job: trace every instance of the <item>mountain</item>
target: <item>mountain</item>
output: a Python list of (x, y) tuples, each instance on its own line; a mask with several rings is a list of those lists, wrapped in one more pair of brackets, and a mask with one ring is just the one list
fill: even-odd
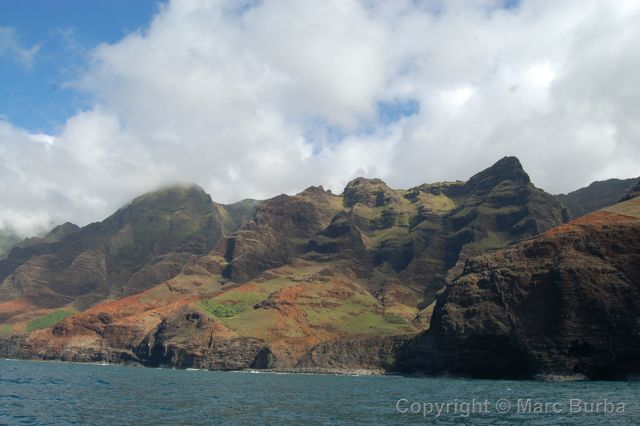
[(14, 247), (23, 248), (40, 244), (53, 243), (57, 242), (64, 238), (68, 235), (78, 230), (79, 228), (78, 226), (69, 222), (54, 227), (53, 229), (43, 236), (29, 237), (21, 241), (14, 244)]
[(639, 178), (634, 178), (630, 179), (612, 179), (594, 182), (587, 187), (579, 189), (570, 193), (557, 195), (557, 197), (567, 208), (572, 218), (578, 218), (584, 215), (617, 203), (622, 198), (628, 194), (631, 188), (639, 182)]
[(430, 329), (411, 342), (402, 362), (404, 370), (432, 373), (446, 372), (479, 377), (532, 377), (536, 375), (582, 375), (592, 378), (623, 378), (640, 371), (640, 322), (640, 212), (640, 198), (635, 198), (552, 229), (534, 238), (495, 252), (470, 259), (465, 266), (462, 275), (449, 285), (437, 303)]
[(117, 298), (142, 291), (177, 274), (191, 256), (207, 254), (224, 236), (221, 215), (230, 215), (223, 206), (214, 204), (209, 196), (200, 188), (193, 185), (169, 188), (139, 197), (102, 222), (91, 224), (79, 230), (75, 225), (66, 224), (56, 228), (45, 237), (28, 239), (14, 247), (5, 259), (0, 262), (0, 302), (19, 300), (31, 309), (49, 309), (65, 307), (78, 312), (106, 298)]
[[(516, 158), (506, 157), (465, 181), (421, 185), (407, 190), (393, 189), (378, 179), (357, 178), (349, 182), (340, 196), (313, 186), (296, 195), (282, 195), (260, 202), (249, 200), (228, 206), (217, 204), (198, 186), (171, 187), (139, 197), (102, 222), (70, 230), (55, 241), (38, 241), (12, 250), (7, 259), (0, 261), (0, 335), (0, 355), (11, 357), (31, 357), (73, 360), (100, 360), (186, 367), (216, 368), (339, 369), (347, 365), (330, 360), (335, 350), (366, 346), (379, 349), (377, 361), (391, 360), (391, 348), (401, 347), (408, 338), (427, 329), (439, 294), (461, 273), (470, 257), (499, 250), (565, 222), (568, 215), (560, 201), (534, 186)], [(349, 361), (355, 368), (367, 360), (354, 351), (356, 358)]]

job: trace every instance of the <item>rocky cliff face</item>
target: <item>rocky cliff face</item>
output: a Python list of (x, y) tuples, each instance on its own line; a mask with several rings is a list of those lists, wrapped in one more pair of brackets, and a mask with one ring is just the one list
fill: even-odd
[(414, 340), (402, 368), (432, 373), (447, 373), (486, 377), (530, 377), (537, 374), (581, 374), (594, 378), (615, 378), (638, 372), (640, 353), (640, 218), (611, 212), (597, 212), (551, 230), (535, 238), (505, 249), (468, 260), (461, 276), (446, 288), (435, 309), (430, 330)]
[(224, 258), (227, 263), (224, 273), (225, 277), (235, 282), (244, 282), (256, 276), (263, 271), (284, 265), (290, 259), (303, 253), (307, 240), (329, 225), (331, 218), (340, 208), (341, 199), (325, 191), (320, 187), (312, 187), (295, 196), (281, 195), (260, 204), (251, 219), (235, 233), (224, 240), (216, 249), (216, 254)]
[(369, 281), (371, 291), (383, 294), (396, 287), (393, 281), (402, 280), (417, 292), (426, 294), (423, 303), (428, 305), (443, 286), (448, 272), (459, 260), (489, 250), (497, 249), (545, 230), (566, 220), (567, 216), (561, 204), (551, 196), (534, 187), (516, 157), (507, 157), (467, 181), (420, 186), (409, 190), (394, 190), (378, 179), (358, 178), (348, 183), (342, 196), (335, 196), (313, 186), (297, 196), (280, 196), (265, 202), (257, 209), (254, 219), (227, 239), (216, 251), (229, 262), (224, 276), (235, 282), (243, 282), (270, 268), (281, 266), (294, 257), (325, 261), (344, 260), (361, 277)]

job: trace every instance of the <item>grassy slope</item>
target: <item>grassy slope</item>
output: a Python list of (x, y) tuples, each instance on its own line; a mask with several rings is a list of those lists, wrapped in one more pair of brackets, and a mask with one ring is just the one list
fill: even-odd
[(331, 271), (331, 265), (309, 263), (295, 267), (288, 266), (270, 272), (267, 279), (262, 278), (228, 290), (212, 298), (201, 302), (197, 305), (202, 311), (219, 319), (225, 326), (241, 335), (251, 336), (273, 341), (288, 337), (299, 337), (322, 338), (390, 334), (402, 334), (416, 331), (405, 318), (393, 312), (386, 312), (382, 304), (357, 284), (349, 281), (346, 277)]
[(632, 199), (603, 209), (605, 211), (616, 213), (623, 215), (631, 216), (640, 218), (640, 196)]
[(53, 326), (61, 321), (66, 318), (74, 314), (74, 311), (65, 309), (56, 309), (44, 315), (34, 319), (30, 321), (26, 324), (26, 331), (29, 332), (36, 330), (42, 329)]

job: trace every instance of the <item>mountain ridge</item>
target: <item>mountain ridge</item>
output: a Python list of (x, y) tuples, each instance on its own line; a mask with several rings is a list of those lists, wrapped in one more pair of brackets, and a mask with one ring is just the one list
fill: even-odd
[(572, 218), (576, 219), (584, 215), (616, 203), (620, 201), (623, 197), (627, 196), (632, 187), (640, 181), (640, 178), (631, 178), (629, 179), (610, 179), (602, 181), (594, 181), (589, 185), (566, 194), (560, 194), (556, 196), (568, 209)]
[[(464, 277), (473, 258), (500, 252), (567, 222), (569, 214), (557, 198), (535, 187), (517, 158), (507, 156), (465, 181), (417, 185), (409, 189), (392, 189), (379, 179), (357, 178), (348, 183), (342, 194), (334, 194), (321, 187), (310, 187), (295, 195), (280, 195), (264, 201), (247, 200), (233, 205), (217, 204), (197, 185), (165, 189), (140, 196), (101, 222), (72, 231), (60, 241), (15, 249), (0, 265), (0, 337), (0, 353), (5, 356), (140, 363), (150, 365), (227, 369), (247, 368), (306, 369), (340, 368), (340, 361), (354, 367), (410, 369), (411, 363), (401, 362), (403, 353), (416, 353), (412, 336), (427, 333), (451, 284)], [(379, 349), (379, 357), (365, 357), (366, 343)]]

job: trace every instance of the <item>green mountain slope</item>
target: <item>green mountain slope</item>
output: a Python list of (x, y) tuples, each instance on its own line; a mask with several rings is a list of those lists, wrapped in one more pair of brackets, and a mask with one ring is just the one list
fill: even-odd
[(232, 224), (239, 221), (236, 216), (244, 214), (241, 206), (234, 215), (226, 212), (224, 206), (215, 205), (207, 194), (198, 186), (178, 186), (150, 193), (137, 198), (102, 222), (77, 229), (72, 225), (64, 225), (43, 238), (25, 240), (0, 263), (0, 302), (18, 298), (22, 298), (35, 307), (52, 308), (69, 305), (82, 310), (105, 298), (117, 298), (142, 291), (177, 274), (191, 256), (207, 254), (224, 236), (221, 214)]

